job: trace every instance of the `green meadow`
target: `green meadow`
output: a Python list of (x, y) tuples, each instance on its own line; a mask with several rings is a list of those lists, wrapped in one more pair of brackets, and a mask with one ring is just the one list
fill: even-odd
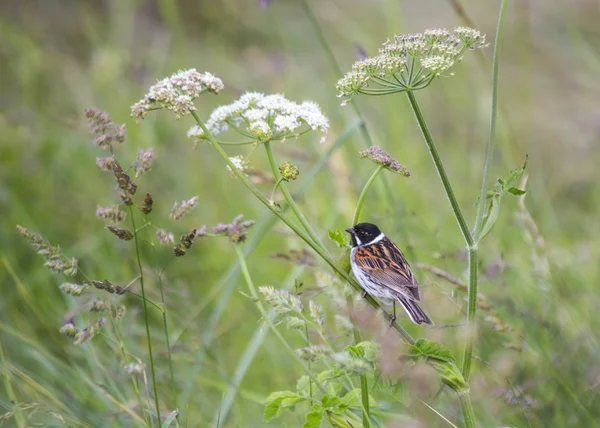
[[(600, 35), (598, 2), (434, 0), (416, 2), (381, 0), (213, 1), (119, 0), (65, 2), (25, 0), (0, 4), (0, 425), (8, 427), (406, 427), (590, 427), (600, 425), (599, 291), (600, 121)], [(487, 48), (465, 49), (450, 70), (434, 71), (421, 90), (400, 79), (385, 83), (410, 86), (384, 96), (353, 95), (345, 107), (336, 85), (357, 60), (378, 55), (379, 47), (394, 35), (465, 26), (486, 34)], [(421, 305), (436, 325), (413, 324), (400, 307), (393, 327), (374, 299), (364, 299), (349, 273), (346, 228), (351, 227), (359, 198), (360, 220), (375, 224), (403, 250), (421, 287)], [(189, 127), (207, 122), (214, 108), (233, 103), (247, 91), (286, 96), (292, 102), (314, 101), (329, 121), (327, 133), (302, 119), (302, 130), (267, 138), (250, 125), (241, 132), (206, 129), (198, 142), (187, 137)], [(130, 109), (160, 80), (191, 68), (220, 78), (225, 88), (192, 97), (196, 110), (177, 116), (152, 98), (145, 118), (132, 117)], [(409, 178), (384, 168), (370, 181), (378, 165), (358, 153), (376, 144), (411, 172)], [(468, 233), (466, 240), (430, 152), (433, 139)], [(85, 109), (107, 112), (99, 126), (91, 133)], [(99, 208), (113, 206), (120, 217), (118, 224), (96, 214)], [(114, 156), (123, 170), (97, 167), (97, 158)], [(141, 163), (138, 151), (152, 148), (152, 166)], [(151, 193), (152, 211), (144, 213), (144, 198)], [(493, 228), (479, 240), (477, 235), (487, 225)], [(97, 136), (112, 138), (103, 149)], [(77, 273), (65, 271), (77, 258)], [(423, 123), (432, 137), (426, 142)]]

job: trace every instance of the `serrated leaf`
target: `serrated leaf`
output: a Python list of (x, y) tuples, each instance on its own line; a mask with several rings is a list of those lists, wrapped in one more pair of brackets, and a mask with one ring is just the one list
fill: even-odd
[(440, 343), (424, 339), (419, 339), (410, 347), (409, 355), (414, 358), (422, 358), (448, 362), (454, 362), (454, 359), (449, 349)]
[(344, 248), (348, 246), (348, 242), (347, 238), (344, 234), (340, 229), (329, 229), (328, 232), (329, 238), (339, 246), (339, 247)]
[(509, 188), (516, 186), (515, 185), (519, 180), (525, 171), (527, 167), (528, 161), (528, 156), (526, 155), (524, 163), (521, 167), (510, 171), (509, 176), (502, 184), (503, 189), (507, 192)]
[(270, 394), (265, 401), (265, 408), (263, 416), (263, 421), (268, 422), (277, 417), (280, 416), (284, 408), (282, 405), (283, 400), (298, 397), (298, 395), (291, 391), (277, 391)]
[(324, 395), (322, 398), (322, 407), (326, 409), (331, 408), (337, 407), (341, 404), (341, 400), (340, 398), (336, 396)]
[(486, 196), (489, 202), (483, 215), (481, 228), (475, 239), (476, 243), (481, 242), (491, 231), (499, 216), (500, 206), (502, 197), (508, 194), (516, 196), (520, 196), (526, 193), (526, 190), (519, 189), (515, 186), (527, 168), (528, 157), (526, 156), (523, 166), (510, 171), (508, 178), (503, 180), (499, 178), (496, 185), (491, 189), (487, 191)]
[(301, 428), (319, 428), (323, 417), (324, 410), (319, 404), (314, 404), (311, 408), (310, 412), (306, 414), (305, 418), (305, 422)]

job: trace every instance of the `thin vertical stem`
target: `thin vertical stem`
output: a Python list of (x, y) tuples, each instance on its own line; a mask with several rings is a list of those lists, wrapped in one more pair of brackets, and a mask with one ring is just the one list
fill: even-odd
[[(363, 409), (362, 412), (363, 426), (366, 428), (370, 428), (370, 414), (369, 399), (368, 380), (366, 374), (360, 375), (361, 396), (361, 400)], [(360, 332), (358, 328), (354, 319), (353, 320), (353, 334), (356, 345), (362, 341)], [(350, 304), (352, 304), (351, 299), (352, 298), (348, 298)]]
[(368, 191), (375, 179), (384, 168), (382, 165), (379, 165), (368, 180), (365, 185), (359, 197), (355, 210), (352, 221), (352, 226), (356, 225), (358, 222), (362, 208), (363, 203), (365, 198)]
[(476, 332), (475, 330), (476, 326), (475, 318), (477, 303), (478, 268), (478, 250), (475, 248), (471, 248), (468, 253), (468, 269), (469, 273), (468, 284), (468, 296), (467, 319), (467, 332), (464, 350), (462, 371), (464, 379), (468, 382), (472, 358), (473, 343)]
[(141, 258), (139, 248), (139, 243), (138, 234), (135, 223), (135, 218), (132, 206), (129, 207), (133, 230), (137, 262), (139, 273), (144, 313), (146, 334), (147, 338), (149, 355), (151, 370), (155, 404), (159, 425), (160, 426), (162, 422), (160, 414), (158, 390), (156, 380), (154, 360), (153, 356), (151, 338), (150, 334), (149, 319), (144, 283), (144, 276), (141, 262)]
[(478, 246), (480, 239), (479, 235), (484, 213), (488, 171), (492, 161), (496, 137), (496, 126), (498, 99), (498, 87), (500, 43), (507, 3), (507, 0), (502, 0), (499, 14), (494, 47), (494, 54), (492, 80), (492, 103), (490, 123), (490, 132), (486, 152), (480, 195), (474, 229), (473, 228), (474, 245), (469, 246), (469, 280), (468, 284), (467, 333), (464, 351), (462, 373), (466, 381), (469, 380), (476, 323), (476, 319), (478, 276)]
[(168, 330), (168, 326), (166, 304), (164, 296), (164, 289), (161, 275), (159, 274), (158, 278), (159, 282), (159, 287), (161, 296), (161, 300), (163, 308), (162, 314), (163, 316), (163, 326), (165, 335), (167, 351), (168, 362), (172, 392), (174, 399), (174, 405), (175, 409), (178, 409), (178, 396), (177, 389), (175, 381), (173, 365), (172, 360), (170, 340)]
[(492, 81), (492, 100), (490, 122), (490, 129), (488, 143), (486, 147), (486, 153), (479, 199), (473, 234), (477, 241), (486, 203), (486, 193), (489, 170), (492, 162), (496, 140), (496, 130), (498, 103), (499, 58), (500, 52), (500, 41), (502, 36), (502, 32), (507, 2), (506, 0), (502, 0), (500, 10), (496, 32), (496, 36), (494, 46), (493, 62)]

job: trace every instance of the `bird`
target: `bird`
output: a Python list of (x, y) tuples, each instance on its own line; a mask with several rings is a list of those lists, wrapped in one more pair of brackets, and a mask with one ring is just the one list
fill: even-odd
[(365, 291), (365, 298), (367, 293), (379, 299), (384, 303), (388, 304), (393, 303), (394, 307), (394, 313), (390, 321), (390, 325), (396, 320), (395, 305), (396, 300), (402, 305), (412, 322), (418, 324), (434, 324), (428, 315), (421, 309), (417, 303), (420, 299), (419, 286), (402, 252), (395, 243), (385, 236), (375, 224), (369, 223), (360, 223), (345, 230), (350, 234), (352, 242), (352, 248), (350, 256), (351, 266), (354, 275), (361, 286)]

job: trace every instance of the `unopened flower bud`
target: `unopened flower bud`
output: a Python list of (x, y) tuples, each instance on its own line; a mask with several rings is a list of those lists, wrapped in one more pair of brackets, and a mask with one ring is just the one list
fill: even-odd
[(288, 182), (291, 181), (296, 180), (299, 174), (299, 169), (294, 165), (289, 162), (286, 161), (285, 163), (279, 166), (279, 170), (282, 176), (283, 180)]

